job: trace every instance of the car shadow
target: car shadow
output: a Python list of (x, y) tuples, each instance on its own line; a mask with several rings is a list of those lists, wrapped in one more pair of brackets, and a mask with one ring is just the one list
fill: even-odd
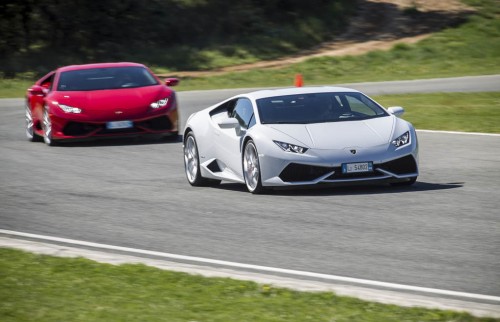
[(63, 147), (85, 147), (108, 146), (144, 145), (163, 144), (169, 144), (182, 142), (182, 135), (172, 135), (174, 136), (161, 137), (157, 137), (153, 136), (149, 137), (139, 137), (117, 138), (93, 138), (88, 140), (78, 141), (58, 142), (56, 146)]
[[(434, 183), (417, 181), (413, 186), (393, 186), (386, 184), (345, 185), (341, 186), (331, 186), (319, 185), (308, 187), (295, 187), (277, 188), (268, 190), (263, 194), (265, 195), (298, 196), (318, 196), (341, 195), (360, 195), (383, 194), (408, 193), (414, 192), (444, 190), (459, 188), (464, 186), (465, 182), (439, 183)], [(212, 188), (231, 191), (248, 193), (245, 186), (246, 185), (234, 183), (224, 183)]]

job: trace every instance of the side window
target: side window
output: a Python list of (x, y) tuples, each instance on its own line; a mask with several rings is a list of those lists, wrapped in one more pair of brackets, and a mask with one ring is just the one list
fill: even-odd
[(350, 95), (346, 95), (346, 97), (348, 101), (352, 111), (355, 112), (369, 116), (373, 116), (377, 114), (376, 113), (371, 107), (372, 103), (362, 97), (355, 97)]
[(245, 128), (249, 128), (255, 124), (255, 121), (252, 104), (250, 100), (245, 98), (239, 98), (230, 116), (235, 118), (240, 122), (241, 127)]
[(40, 86), (41, 86), (45, 89), (50, 91), (52, 89), (55, 73), (53, 73), (53, 74), (46, 78), (41, 81)]

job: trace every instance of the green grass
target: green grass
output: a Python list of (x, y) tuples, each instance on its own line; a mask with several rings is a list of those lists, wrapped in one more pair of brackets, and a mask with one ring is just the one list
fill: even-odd
[(403, 117), (414, 125), (418, 129), (441, 130), (471, 132), (494, 133), (500, 133), (500, 92), (482, 92), (478, 93), (441, 93), (419, 94), (406, 94), (375, 96), (372, 97), (384, 107), (397, 106), (402, 106), (406, 109)]
[(289, 86), (293, 84), (294, 76), (299, 73), (303, 74), (305, 85), (322, 84), (335, 84), (349, 82), (396, 80), (473, 75), (492, 74), (500, 73), (500, 7), (497, 0), (469, 0), (464, 2), (477, 8), (477, 13), (470, 17), (467, 22), (455, 28), (450, 28), (434, 34), (434, 35), (414, 45), (398, 44), (388, 51), (375, 51), (359, 56), (323, 57), (312, 59), (280, 69), (257, 69), (246, 72), (230, 73), (224, 75), (186, 79), (181, 83), (180, 90), (201, 89), (251, 87), (278, 86)]
[(14, 321), (51, 321), (191, 321), (315, 321), (375, 321), (397, 322), (422, 321), (499, 321), (494, 319), (476, 318), (464, 313), (416, 308), (408, 308), (367, 302), (347, 297), (340, 297), (330, 293), (304, 293), (243, 281), (221, 278), (208, 278), (161, 270), (141, 265), (127, 265), (115, 266), (97, 263), (86, 259), (71, 259), (37, 255), (0, 247), (0, 320), (5, 322)]
[(0, 98), (17, 98), (24, 97), (26, 91), (34, 82), (34, 80), (30, 78), (28, 79), (23, 79), (19, 78), (13, 79), (0, 79)]
[(405, 109), (405, 113), (402, 117), (413, 124), (417, 129), (444, 130), (471, 132), (500, 133), (500, 92), (486, 92), (482, 93), (446, 93), (424, 94), (386, 95), (372, 97), (378, 102), (385, 107), (396, 106), (403, 106)]

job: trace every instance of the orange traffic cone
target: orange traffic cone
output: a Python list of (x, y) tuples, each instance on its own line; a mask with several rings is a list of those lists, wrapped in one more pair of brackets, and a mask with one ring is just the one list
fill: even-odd
[(295, 82), (294, 82), (296, 87), (302, 87), (303, 85), (303, 79), (302, 74), (296, 74), (295, 78)]

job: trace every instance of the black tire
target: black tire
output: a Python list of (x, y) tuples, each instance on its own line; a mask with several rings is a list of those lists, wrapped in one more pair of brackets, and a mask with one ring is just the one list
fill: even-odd
[(248, 191), (253, 194), (260, 194), (265, 192), (265, 189), (262, 185), (261, 177), (260, 166), (257, 149), (253, 140), (249, 140), (245, 145), (243, 150), (242, 161), (242, 165), (244, 181)]
[(55, 146), (56, 144), (52, 136), (52, 125), (50, 117), (47, 108), (44, 108), (43, 113), (42, 127), (43, 129), (43, 139), (46, 145), (51, 146)]
[(211, 179), (205, 178), (201, 176), (200, 164), (198, 150), (196, 140), (193, 132), (190, 132), (185, 136), (183, 149), (184, 155), (184, 161), (185, 171), (186, 177), (189, 183), (193, 186), (206, 186), (217, 185), (222, 181)]
[(33, 142), (37, 142), (41, 141), (41, 139), (35, 132), (35, 128), (32, 115), (32, 111), (31, 110), (28, 101), (25, 106), (25, 124), (26, 136), (29, 141)]

